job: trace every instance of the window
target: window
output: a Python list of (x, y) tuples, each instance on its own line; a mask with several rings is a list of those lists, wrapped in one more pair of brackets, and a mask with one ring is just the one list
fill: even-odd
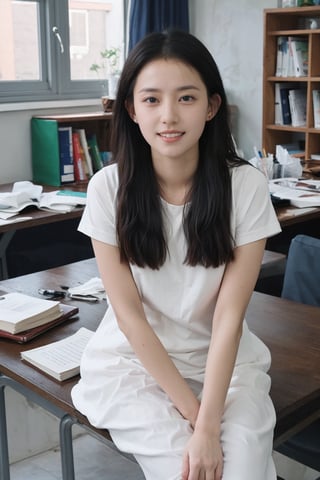
[(91, 64), (97, 64), (101, 61), (100, 52), (108, 48), (116, 48), (120, 50), (121, 62), (123, 62), (125, 47), (125, 0), (1, 0), (0, 5), (0, 103), (9, 102), (83, 98), (93, 98), (101, 94), (102, 78), (99, 78), (96, 71), (90, 70)]

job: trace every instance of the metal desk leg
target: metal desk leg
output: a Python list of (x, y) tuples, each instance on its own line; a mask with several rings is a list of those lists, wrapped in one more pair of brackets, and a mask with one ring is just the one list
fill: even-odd
[(9, 244), (11, 240), (15, 233), (15, 230), (11, 231), (9, 231), (2, 234), (0, 238), (0, 260), (1, 274), (0, 279), (6, 279), (8, 278), (8, 274), (6, 256), (6, 251)]
[(72, 427), (76, 421), (68, 414), (64, 415), (60, 422), (60, 437), (61, 455), (62, 477), (63, 480), (75, 480), (74, 467), (73, 444), (72, 435)]
[(4, 393), (5, 385), (0, 385), (0, 476), (1, 480), (10, 480), (10, 473), (9, 460), (8, 447), (7, 426), (6, 421), (5, 398)]

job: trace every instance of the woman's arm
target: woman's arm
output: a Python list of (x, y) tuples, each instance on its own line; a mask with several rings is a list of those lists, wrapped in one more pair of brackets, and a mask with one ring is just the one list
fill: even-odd
[(160, 386), (168, 395), (180, 413), (194, 425), (198, 414), (199, 402), (190, 388), (177, 369), (154, 331), (146, 319), (141, 300), (129, 267), (127, 263), (120, 262), (120, 256), (118, 247), (112, 246), (96, 240), (92, 240), (94, 250), (99, 270), (107, 295), (115, 313), (119, 327), (127, 338), (135, 353), (147, 370), (154, 378)]
[(187, 447), (184, 460), (183, 479), (200, 479), (204, 473), (207, 479), (221, 479), (223, 464), (220, 443), (220, 429), (222, 416), (227, 393), (234, 367), (242, 331), (243, 319), (259, 273), (265, 245), (265, 240), (259, 240), (235, 249), (235, 258), (227, 267), (221, 285), (213, 318), (212, 329), (212, 337), (208, 354), (203, 392), (199, 411), (193, 435)]
[(239, 247), (235, 249), (235, 259), (227, 266), (221, 286), (213, 318), (212, 337), (207, 361), (204, 387), (198, 419), (195, 428), (210, 429), (219, 435), (220, 429), (220, 424), (227, 392), (233, 371), (242, 330), (243, 319), (259, 274), (265, 245), (264, 239)]

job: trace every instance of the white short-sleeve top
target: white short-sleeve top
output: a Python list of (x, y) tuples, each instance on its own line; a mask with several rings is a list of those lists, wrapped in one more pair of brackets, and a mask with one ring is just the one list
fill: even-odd
[[(225, 266), (216, 268), (192, 267), (185, 264), (186, 242), (182, 224), (183, 206), (172, 205), (162, 200), (165, 222), (166, 236), (168, 243), (168, 253), (164, 265), (158, 270), (130, 265), (131, 270), (140, 295), (147, 318), (183, 376), (190, 378), (203, 376), (211, 335), (211, 324), (217, 297)], [(271, 202), (266, 178), (256, 169), (249, 165), (231, 168), (232, 190), (231, 230), (236, 246), (238, 246), (277, 234), (281, 230)], [(113, 245), (117, 245), (115, 213), (118, 178), (117, 165), (113, 164), (98, 171), (89, 182), (86, 206), (78, 230), (95, 239)], [(102, 352), (124, 356), (129, 358), (135, 356), (129, 343), (118, 327), (113, 309), (110, 305), (89, 346), (92, 362), (96, 352), (100, 360)], [(236, 364), (257, 361), (266, 354), (266, 346), (249, 332), (245, 321)]]

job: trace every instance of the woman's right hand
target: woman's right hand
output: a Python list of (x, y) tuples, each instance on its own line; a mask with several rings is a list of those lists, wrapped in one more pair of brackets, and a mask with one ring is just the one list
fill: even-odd
[(223, 471), (223, 455), (219, 437), (195, 430), (192, 436), (188, 442), (184, 454), (182, 472), (182, 480), (221, 480)]

